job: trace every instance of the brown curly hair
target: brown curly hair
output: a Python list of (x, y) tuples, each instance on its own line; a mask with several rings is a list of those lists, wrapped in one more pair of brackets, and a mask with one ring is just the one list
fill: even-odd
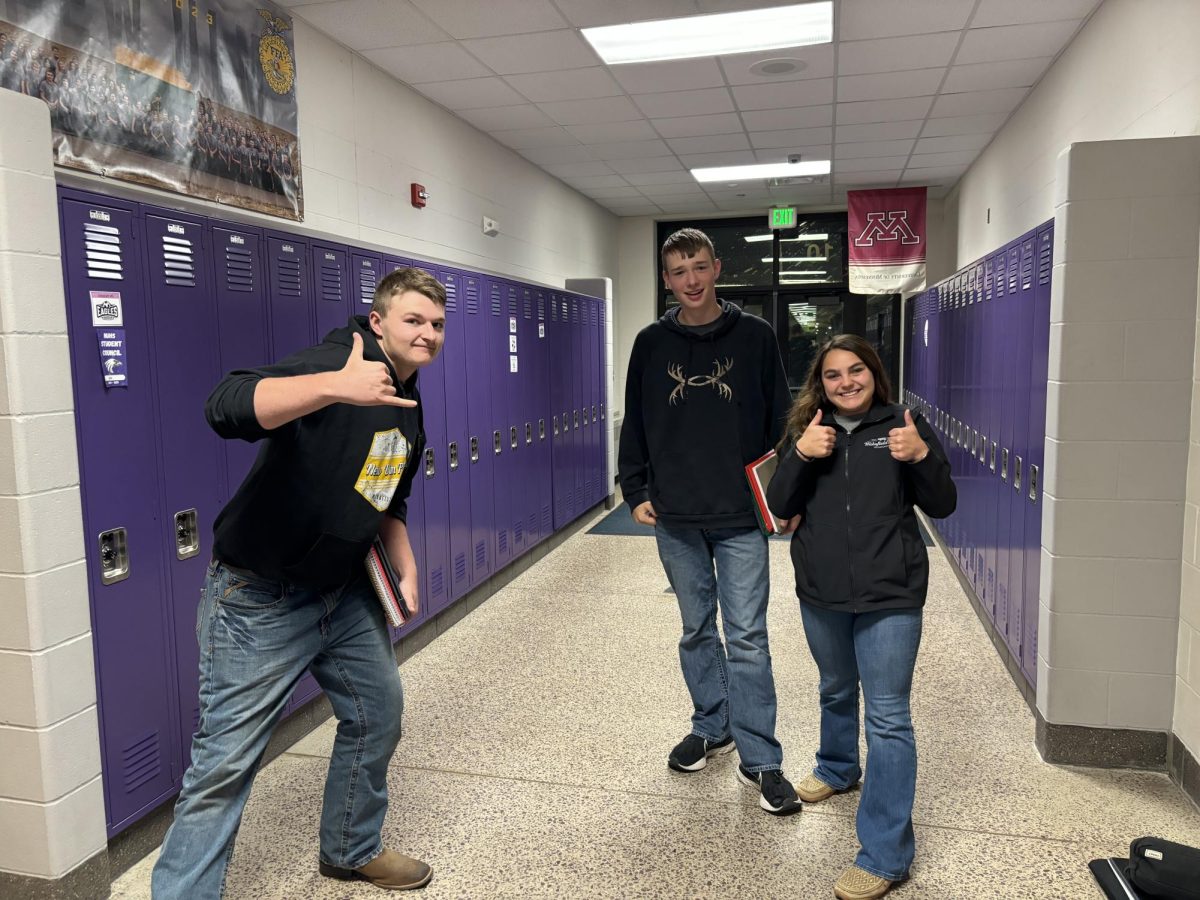
[(783, 446), (797, 442), (818, 410), (823, 408), (828, 412), (832, 409), (824, 390), (822, 375), (826, 355), (832, 350), (841, 350), (855, 354), (871, 370), (875, 384), (874, 401), (881, 404), (889, 404), (891, 400), (891, 384), (880, 358), (873, 346), (860, 336), (851, 334), (839, 334), (830, 339), (821, 346), (814, 358), (804, 383), (788, 414), (786, 431)]

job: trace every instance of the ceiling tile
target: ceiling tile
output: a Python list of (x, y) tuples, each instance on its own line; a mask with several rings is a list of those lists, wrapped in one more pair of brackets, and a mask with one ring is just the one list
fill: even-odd
[(872, 123), (853, 125), (838, 125), (836, 129), (836, 139), (839, 144), (844, 143), (862, 141), (895, 140), (914, 138), (919, 134), (923, 123), (917, 119), (909, 121)]
[(959, 178), (966, 170), (967, 166), (952, 166), (948, 167), (926, 168), (907, 168), (900, 180), (905, 183), (919, 183), (923, 181), (934, 182), (943, 182)]
[(1039, 79), (1051, 62), (1049, 58), (1030, 59), (952, 66), (942, 88), (943, 93), (961, 93), (969, 91), (978, 91), (1031, 86)]
[(393, 76), (408, 84), (466, 79), (492, 75), (491, 71), (471, 56), (454, 41), (369, 50), (362, 52), (365, 57)]
[(544, 165), (586, 161), (594, 159), (585, 147), (576, 144), (567, 146), (541, 146), (527, 147), (519, 150), (520, 154), (536, 165)]
[[(834, 55), (834, 44), (829, 43), (756, 52), (717, 56), (729, 84), (759, 84), (819, 78), (832, 78), (835, 72)], [(754, 66), (771, 60), (786, 60), (798, 63), (801, 67), (799, 71), (779, 75), (757, 74), (750, 69)]]
[(828, 144), (832, 141), (833, 129), (825, 126), (825, 128), (813, 128), (784, 131), (755, 132), (750, 134), (750, 141), (755, 148), (762, 149), (796, 147), (808, 145)]
[(957, 30), (934, 34), (912, 35), (860, 41), (843, 41), (838, 48), (838, 74), (843, 76), (940, 67), (947, 66), (954, 57), (961, 33)]
[(638, 95), (633, 98), (637, 106), (651, 119), (733, 112), (734, 106), (727, 88), (710, 89)]
[(854, 172), (861, 172), (880, 171), (888, 169), (902, 169), (909, 158), (904, 154), (903, 156), (884, 157), (865, 159), (838, 160), (834, 162), (833, 167), (834, 174), (844, 174)]
[(494, 107), (460, 111), (459, 116), (474, 126), (486, 132), (551, 126), (555, 123), (532, 103), (512, 106)]
[[(639, 159), (656, 155), (665, 156), (670, 156), (670, 149), (661, 141), (637, 141), (633, 142), (619, 142), (590, 145), (589, 149), (593, 156), (602, 160)], [(614, 165), (614, 171), (622, 171)]]
[(590, 27), (695, 15), (697, 10), (694, 0), (556, 0), (557, 7), (572, 24), (578, 27)]
[(641, 193), (652, 200), (656, 201), (661, 198), (666, 198), (688, 196), (707, 196), (699, 184), (693, 180), (690, 184), (686, 183), (653, 185), (645, 185), (639, 186)]
[(951, 116), (927, 120), (921, 133), (921, 137), (931, 137), (945, 135), (949, 135), (983, 133), (992, 134), (1004, 123), (1008, 116), (1007, 112), (979, 115)]
[(488, 0), (486, 15), (481, 15), (478, 0), (410, 0), (435, 23), (457, 39), (516, 34), (565, 28), (568, 24), (548, 0)]
[(893, 184), (897, 182), (901, 173), (900, 169), (893, 170), (837, 174), (833, 175), (833, 184), (853, 186), (858, 185), (868, 185)]
[(993, 135), (988, 133), (924, 137), (917, 141), (914, 152), (919, 154), (949, 152), (967, 150), (979, 151), (989, 143)]
[(609, 187), (594, 187), (583, 189), (586, 195), (595, 199), (602, 200), (619, 199), (640, 202), (644, 202), (645, 198), (636, 188), (629, 186), (613, 186)]
[(890, 141), (839, 143), (834, 146), (834, 159), (838, 160), (907, 155), (912, 151), (915, 141), (910, 139)]
[(834, 79), (813, 79), (796, 81), (754, 85), (742, 85), (731, 88), (735, 100), (740, 110), (764, 110), (788, 107), (799, 107), (831, 104), (833, 100)]
[(618, 96), (624, 92), (603, 66), (507, 76), (505, 80), (528, 99), (536, 103)]
[(928, 154), (914, 154), (908, 161), (908, 167), (913, 168), (930, 168), (952, 166), (961, 166), (965, 168), (979, 156), (979, 150), (965, 150)]
[[(838, 4), (839, 18), (838, 40), (847, 41), (958, 30), (965, 26), (976, 0), (905, 0), (901, 3), (894, 0), (843, 0)], [(1034, 0), (1043, 3), (1047, 0)]]
[(832, 145), (828, 144), (798, 146), (794, 145), (777, 148), (763, 148), (755, 150), (755, 161), (762, 163), (772, 163), (787, 162), (789, 157), (797, 154), (801, 156), (803, 160), (832, 160)]
[(696, 136), (737, 133), (743, 130), (742, 121), (734, 112), (715, 115), (656, 119), (652, 124), (659, 135), (665, 138), (692, 137)]
[(599, 58), (583, 38), (572, 29), (529, 34), (467, 40), (463, 42), (464, 48), (501, 75), (594, 67), (600, 64)]
[(933, 96), (897, 99), (889, 101), (866, 101), (850, 103), (838, 102), (835, 114), (835, 120), (838, 125), (908, 121), (925, 118), (933, 102)]
[(731, 151), (689, 155), (679, 157), (680, 162), (689, 169), (708, 167), (740, 165), (751, 165), (757, 161), (752, 153), (744, 151)]
[(1019, 105), (1028, 92), (1028, 88), (1020, 87), (999, 90), (946, 94), (938, 97), (930, 113), (930, 117), (955, 116), (988, 113), (1007, 113)]
[(756, 111), (747, 111), (740, 115), (748, 131), (765, 131), (830, 126), (833, 119), (833, 105), (828, 105), (786, 109), (772, 109)]
[(543, 165), (544, 170), (559, 178), (574, 178), (582, 176), (608, 175), (615, 174), (604, 162), (597, 161), (578, 162)]
[(407, 0), (339, 0), (335, 2), (313, 4), (293, 8), (291, 12), (349, 48), (359, 51), (371, 49), (446, 41), (450, 36), (432, 22)]
[(566, 130), (584, 144), (591, 144), (654, 140), (659, 136), (645, 119), (635, 121), (566, 126)]
[(501, 105), (505, 106), (522, 104), (525, 99), (500, 79), (492, 77), (423, 84), (416, 88), (420, 93), (453, 111)]
[(563, 125), (577, 125), (627, 121), (642, 119), (642, 115), (626, 96), (542, 103), (538, 106), (554, 120)]
[(630, 94), (644, 94), (694, 90), (715, 87), (723, 87), (725, 83), (720, 68), (712, 57), (633, 64), (616, 65), (609, 68), (613, 76)]
[(660, 156), (649, 158), (632, 158), (611, 160), (609, 164), (614, 171), (627, 176), (632, 175), (656, 173), (679, 172), (684, 171), (678, 159), (673, 156)]
[(624, 179), (618, 175), (613, 174), (609, 175), (577, 176), (561, 179), (572, 186), (582, 190), (594, 188), (605, 188), (630, 187)]
[(714, 135), (671, 139), (666, 142), (673, 152), (680, 155), (709, 152), (717, 152), (743, 150), (749, 149), (750, 145), (745, 133), (736, 134)]
[(581, 148), (578, 141), (564, 129), (558, 126), (550, 128), (539, 128), (492, 132), (493, 137), (511, 148), (520, 150), (564, 147)]
[(1078, 21), (1067, 21), (985, 28), (973, 28), (967, 31), (955, 57), (956, 64), (969, 64), (1038, 57), (1054, 57), (1067, 44), (1079, 26)]
[(616, 215), (623, 217), (655, 216), (661, 213), (660, 208), (648, 201), (640, 203), (633, 201), (614, 200), (616, 201), (605, 201), (603, 205)]
[(682, 214), (691, 215), (699, 213), (717, 212), (716, 207), (710, 201), (688, 198), (677, 201), (664, 200), (657, 203), (662, 212), (670, 214)]
[(1077, 20), (1085, 18), (1099, 5), (1100, 0), (1054, 0), (1050, 2), (1043, 0), (982, 0), (971, 24), (978, 27), (1064, 20)]
[(629, 183), (638, 186), (658, 186), (670, 184), (696, 184), (694, 179), (687, 170), (680, 169), (676, 171), (637, 174), (628, 174), (624, 176)]
[(847, 102), (898, 99), (924, 96), (936, 93), (946, 70), (939, 68), (933, 68), (877, 74), (847, 76), (839, 77), (837, 88), (839, 101)]

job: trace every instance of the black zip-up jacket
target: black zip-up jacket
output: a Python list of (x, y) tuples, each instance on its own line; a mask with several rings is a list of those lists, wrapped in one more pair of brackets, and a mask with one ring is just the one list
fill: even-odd
[(722, 302), (723, 318), (717, 330), (701, 336), (677, 323), (678, 309), (674, 309), (639, 333), (632, 348), (628, 371), (618, 465), (622, 494), (632, 509), (649, 499), (662, 523), (679, 527), (731, 528), (755, 526), (757, 522), (744, 468), (770, 450), (782, 436), (790, 395), (773, 330), (764, 320), (746, 313), (731, 303)]
[(919, 463), (903, 463), (893, 459), (887, 446), (888, 431), (905, 426), (904, 406), (875, 404), (852, 433), (835, 423), (832, 406), (824, 410), (823, 421), (836, 429), (836, 446), (831, 456), (806, 462), (796, 453), (794, 442), (782, 450), (777, 470), (768, 487), (767, 500), (773, 513), (782, 518), (804, 516), (792, 539), (791, 548), (799, 600), (820, 608), (856, 612), (923, 607), (928, 586), (928, 560), (913, 508), (915, 504), (934, 519), (951, 515), (956, 507), (956, 492), (946, 455), (929, 424), (919, 413), (913, 412), (914, 423), (930, 451)]
[(352, 317), (347, 327), (331, 331), (322, 343), (265, 367), (233, 371), (218, 384), (207, 401), (205, 412), (210, 426), (222, 437), (264, 442), (250, 471), (214, 523), (214, 557), (230, 565), (249, 570), (262, 577), (313, 589), (333, 588), (362, 575), (370, 544), (379, 531), (386, 512), (404, 521), (408, 497), (424, 443), (422, 407), (366, 406), (334, 403), (277, 428), (263, 429), (254, 412), (254, 390), (261, 379), (341, 370), (350, 356), (352, 329), (362, 336), (364, 359), (387, 364), (399, 396), (420, 401), (415, 374), (402, 385), (368, 326), (366, 317)]

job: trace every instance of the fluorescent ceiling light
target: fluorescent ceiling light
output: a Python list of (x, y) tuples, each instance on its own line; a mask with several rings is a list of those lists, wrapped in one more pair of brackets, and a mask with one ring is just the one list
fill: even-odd
[(719, 14), (694, 16), (581, 29), (582, 33), (603, 60), (610, 65), (702, 57), (769, 50), (832, 42), (832, 1), (820, 2)]
[[(793, 273), (796, 275), (801, 275), (806, 276), (801, 278), (793, 277), (781, 278), (781, 283), (802, 283), (814, 280), (813, 276), (825, 276), (827, 272), (823, 271), (814, 270), (801, 273)], [(818, 278), (814, 279), (819, 281), (825, 279)]]
[[(824, 241), (828, 239), (828, 234), (805, 234), (798, 237), (784, 238), (780, 238), (781, 242), (807, 242)], [(766, 234), (764, 235), (752, 235), (744, 237), (745, 241), (750, 242), (754, 242), (771, 241), (773, 234)]]
[[(809, 262), (826, 261), (827, 256), (814, 256), (810, 257), (780, 257), (780, 262), (801, 262), (805, 263)], [(773, 262), (775, 257), (764, 257), (761, 262)]]
[(771, 234), (763, 234), (759, 235), (751, 235), (744, 238), (746, 242), (757, 242), (770, 241), (774, 235)]
[(689, 171), (698, 182), (736, 181), (741, 180), (827, 175), (830, 171), (830, 160), (814, 160), (809, 162), (756, 164), (752, 165), (698, 168)]

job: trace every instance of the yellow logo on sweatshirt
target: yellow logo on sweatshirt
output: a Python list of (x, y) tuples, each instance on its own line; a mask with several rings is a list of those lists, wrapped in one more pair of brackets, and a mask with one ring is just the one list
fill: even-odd
[(409, 447), (407, 440), (397, 427), (386, 431), (375, 433), (370, 449), (355, 486), (356, 490), (380, 512), (388, 508), (400, 483), (408, 459)]

